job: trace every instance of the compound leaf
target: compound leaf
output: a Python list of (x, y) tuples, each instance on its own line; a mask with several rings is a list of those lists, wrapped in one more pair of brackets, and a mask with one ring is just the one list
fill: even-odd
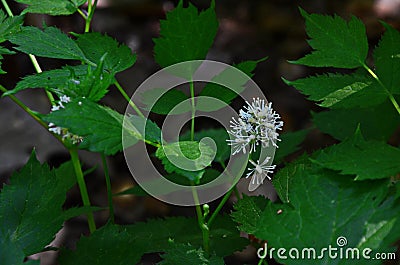
[(305, 11), (300, 9), (301, 14), (305, 19), (307, 35), (311, 38), (308, 42), (310, 46), (315, 50), (312, 53), (292, 63), (318, 67), (356, 68), (363, 65), (368, 53), (368, 44), (364, 25), (360, 20), (353, 16), (348, 23), (340, 17), (335, 15), (334, 17), (316, 14), (309, 14)]

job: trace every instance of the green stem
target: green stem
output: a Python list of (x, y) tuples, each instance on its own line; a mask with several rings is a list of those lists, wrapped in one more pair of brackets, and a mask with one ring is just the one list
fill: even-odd
[(136, 112), (140, 117), (145, 118), (145, 117), (138, 107), (134, 104), (130, 98), (126, 93), (122, 87), (117, 80), (116, 82), (115, 80), (114, 84), (120, 92), (125, 99), (126, 99), (129, 104)]
[(93, 0), (88, 0), (88, 15), (86, 16), (85, 23), (85, 33), (89, 32), (90, 30), (90, 26), (92, 18), (93, 18), (94, 12), (96, 8), (98, 0), (95, 0), (93, 4), (92, 1)]
[(230, 197), (232, 193), (234, 190), (235, 186), (234, 186), (226, 193), (221, 201), (214, 212), (212, 214), (207, 223), (209, 228), (211, 225), (227, 201)]
[(378, 76), (374, 73), (372, 69), (368, 67), (365, 63), (362, 63), (363, 68), (367, 70), (371, 75), (380, 85), (385, 91), (389, 98), (391, 102), (399, 114), (400, 114), (400, 107), (396, 100), (392, 94), (381, 81)]
[[(81, 167), (77, 149), (73, 148), (75, 149), (69, 149), (69, 151), (73, 165), (77, 179), (78, 184), (80, 191), (83, 203), (84, 206), (89, 207), (91, 206), (83, 174)], [(92, 211), (87, 214), (88, 223), (90, 232), (92, 233), (96, 230), (96, 226), (94, 221), (94, 217)]]
[(11, 17), (13, 17), (13, 14), (9, 6), (8, 5), (6, 0), (1, 0), (3, 5), (6, 10), (7, 14)]
[(114, 215), (114, 211), (112, 197), (111, 182), (109, 174), (109, 172), (105, 155), (102, 152), (101, 157), (102, 159), (103, 169), (106, 181), (107, 193), (108, 200), (109, 212), (110, 216), (109, 217), (112, 224), (114, 224), (114, 219), (115, 221)]
[(204, 221), (204, 219), (199, 200), (196, 188), (195, 187), (193, 182), (192, 185), (192, 191), (193, 197), (195, 204), (196, 211), (198, 223), (199, 227), (202, 232), (203, 244), (203, 248), (206, 254), (208, 255), (209, 253), (209, 230), (208, 226)]
[(192, 107), (191, 122), (191, 132), (190, 130), (191, 141), (195, 140), (194, 139), (195, 121), (195, 110), (196, 112), (195, 106), (194, 89), (194, 83), (192, 80), (190, 83), (190, 87), (191, 103)]

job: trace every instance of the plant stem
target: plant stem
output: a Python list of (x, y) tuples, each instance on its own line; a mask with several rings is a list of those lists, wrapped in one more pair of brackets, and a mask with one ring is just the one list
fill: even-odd
[(193, 197), (195, 204), (196, 211), (198, 223), (199, 227), (202, 232), (203, 244), (203, 248), (206, 254), (208, 255), (209, 253), (209, 228), (207, 224), (204, 221), (203, 215), (200, 204), (196, 188), (195, 187), (193, 182), (192, 185), (192, 191)]
[(13, 17), (13, 14), (9, 6), (8, 5), (6, 0), (1, 0), (4, 7), (7, 13), (10, 17)]
[(140, 110), (132, 101), (126, 93), (122, 87), (117, 80), (116, 82), (115, 80), (114, 84), (120, 92), (125, 99), (126, 99), (129, 104), (135, 111), (140, 117), (145, 118), (143, 114)]
[(372, 69), (368, 67), (365, 63), (362, 63), (363, 68), (367, 70), (371, 75), (381, 86), (385, 91), (389, 98), (391, 102), (399, 114), (400, 114), (400, 107), (396, 100), (392, 94), (381, 81), (378, 76), (374, 73)]
[(237, 186), (234, 186), (226, 193), (221, 201), (214, 212), (212, 214), (207, 223), (209, 228), (210, 227), (211, 227), (212, 222), (214, 221), (218, 214), (225, 204), (226, 202), (230, 197), (230, 196), (234, 190), (234, 188)]
[[(41, 73), (42, 71), (35, 56), (31, 54), (28, 55), (37, 73)], [(8, 15), (8, 16), (12, 17), (14, 16), (6, 0), (1, 0), (4, 7), (5, 8)], [(47, 96), (52, 106), (53, 105), (55, 104), (53, 95), (49, 91), (45, 90)]]
[(191, 103), (192, 107), (191, 120), (191, 132), (190, 130), (191, 141), (195, 140), (194, 139), (195, 121), (195, 110), (196, 112), (195, 106), (194, 89), (194, 83), (192, 80), (190, 83), (190, 87)]
[[(74, 149), (69, 149), (69, 151), (73, 165), (77, 179), (78, 184), (80, 191), (83, 203), (84, 206), (89, 207), (91, 206), (83, 174), (81, 167), (77, 149), (73, 148)], [(90, 232), (92, 233), (96, 230), (96, 226), (94, 221), (94, 217), (92, 211), (87, 214), (88, 223)]]
[(86, 16), (85, 23), (85, 30), (84, 32), (86, 33), (90, 31), (90, 27), (91, 21), (93, 17), (95, 9), (96, 9), (97, 3), (99, 1), (95, 0), (93, 4), (92, 1), (93, 0), (88, 0), (88, 15)]
[(108, 166), (107, 165), (106, 157), (103, 152), (101, 155), (103, 167), (103, 169), (106, 181), (107, 192), (109, 211), (109, 217), (112, 224), (114, 224), (114, 211), (112, 197), (111, 182), (109, 174)]

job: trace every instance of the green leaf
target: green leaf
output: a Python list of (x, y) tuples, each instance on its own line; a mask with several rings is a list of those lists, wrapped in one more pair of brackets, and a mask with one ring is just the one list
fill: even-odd
[(208, 265), (225, 265), (223, 258), (213, 255), (206, 259), (206, 253), (200, 248), (194, 248), (191, 244), (187, 243), (176, 243), (172, 240), (169, 240), (169, 248), (165, 250), (166, 253), (161, 256), (164, 260), (156, 264), (169, 265), (185, 265), (189, 264)]
[(142, 117), (134, 115), (128, 117), (128, 119), (131, 123), (142, 136), (147, 140), (154, 143), (162, 143), (162, 134), (161, 130), (156, 123), (152, 122), (150, 119), (146, 119)]
[(340, 17), (335, 15), (334, 17), (316, 14), (309, 14), (300, 8), (301, 14), (305, 19), (307, 35), (311, 38), (307, 41), (314, 50), (312, 53), (292, 63), (318, 67), (356, 68), (363, 65), (368, 53), (368, 44), (364, 25), (360, 20), (353, 16), (348, 23)]
[(16, 2), (28, 5), (27, 9), (24, 9), (23, 13), (33, 13), (46, 14), (55, 16), (62, 15), (69, 15), (75, 13), (81, 5), (82, 5), (87, 1), (83, 0), (43, 0), (39, 1), (35, 0), (15, 0)]
[(315, 101), (322, 101), (318, 106), (333, 108), (343, 108), (366, 107), (378, 105), (387, 99), (387, 95), (380, 85), (371, 77), (365, 73), (358, 72), (350, 75), (334, 74), (327, 74), (314, 76), (293, 81), (289, 81), (285, 80), (286, 83), (293, 86), (304, 94), (308, 96), (308, 99)]
[(75, 78), (80, 79), (84, 78), (87, 74), (88, 66), (84, 65), (79, 65), (75, 66), (66, 66), (60, 69), (56, 69), (47, 71), (44, 71), (41, 73), (25, 76), (22, 80), (18, 82), (15, 88), (3, 94), (3, 96), (10, 95), (14, 94), (22, 90), (30, 88), (44, 88), (52, 92), (54, 92), (60, 95), (66, 95), (65, 90), (67, 90), (68, 85), (68, 81), (72, 81), (71, 78), (71, 74), (74, 74)]
[(83, 52), (86, 58), (87, 58), (92, 62), (96, 62), (100, 61), (102, 57), (106, 54), (104, 61), (104, 69), (116, 73), (127, 69), (133, 65), (136, 61), (136, 55), (132, 54), (131, 49), (127, 46), (119, 43), (112, 38), (106, 35), (102, 35), (96, 32), (88, 33), (77, 35), (76, 43), (80, 48)]
[(209, 9), (199, 13), (196, 7), (194, 7), (190, 2), (187, 8), (183, 8), (183, 1), (181, 0), (175, 9), (167, 13), (166, 20), (161, 20), (160, 25), (160, 37), (154, 39), (155, 46), (154, 47), (155, 61), (162, 67), (166, 67), (178, 63), (193, 60), (204, 60), (214, 40), (218, 27), (218, 23), (214, 8), (215, 8), (215, 4), (213, 0)]
[[(266, 57), (256, 61), (251, 61), (251, 60), (242, 62), (233, 66), (244, 73), (246, 75), (238, 75), (237, 72), (230, 69), (229, 68), (223, 71), (219, 74), (213, 77), (212, 81), (217, 83), (209, 82), (202, 90), (199, 95), (199, 96), (216, 98), (228, 104), (230, 104), (240, 93), (244, 91), (246, 83), (251, 79), (254, 74), (253, 73), (258, 63), (265, 61), (268, 58)], [(210, 104), (210, 101), (206, 98), (197, 98), (196, 109), (202, 111), (213, 111), (217, 110), (226, 106), (225, 104)], [(219, 85), (218, 83), (229, 84), (229, 88)]]
[[(43, 116), (43, 120), (53, 123), (57, 126), (66, 128), (72, 133), (83, 137), (83, 141), (80, 145), (80, 148), (86, 149), (95, 152), (103, 152), (107, 155), (111, 155), (122, 150), (122, 132), (123, 116), (110, 108), (102, 106), (86, 98), (81, 98), (73, 100), (58, 111), (54, 111), (47, 115)], [(135, 144), (138, 139), (137, 131), (132, 130), (129, 128), (125, 128), (132, 137), (129, 140), (129, 144)]]
[[(289, 195), (289, 189), (292, 185), (292, 180), (293, 182), (292, 176), (295, 175), (296, 171), (299, 170), (303, 170), (305, 169), (303, 164), (299, 163), (295, 164), (296, 163), (290, 163), (280, 170), (278, 172), (274, 177), (272, 181), (274, 187), (280, 199), (283, 203), (288, 203), (290, 202)], [(303, 155), (303, 156), (297, 159), (298, 162), (302, 159), (307, 160), (307, 157)]]
[[(244, 194), (243, 195), (243, 199), (239, 200), (234, 206), (235, 211), (231, 215), (234, 221), (241, 223), (241, 230), (246, 231), (246, 233), (252, 234), (257, 231), (259, 222), (262, 216), (263, 211), (268, 203), (268, 199), (262, 196), (254, 196), (250, 197)], [(249, 208), (252, 211), (248, 211)]]
[(113, 264), (117, 265), (136, 264), (139, 262), (145, 250), (141, 245), (144, 238), (139, 240), (128, 233), (124, 227), (109, 224), (97, 230), (88, 237), (83, 237), (79, 240), (75, 251), (62, 249), (59, 258), (59, 263), (62, 265), (84, 264), (97, 265), (106, 265)]
[(171, 173), (175, 172), (187, 178), (195, 183), (198, 183), (202, 177), (204, 173), (204, 168), (210, 165), (215, 155), (215, 151), (209, 146), (201, 142), (189, 141), (182, 141), (164, 145), (158, 148), (156, 152), (156, 156), (161, 160), (167, 173)]
[[(177, 243), (181, 243), (185, 244), (189, 243), (195, 248), (199, 248), (203, 246), (202, 232), (198, 228), (198, 224), (196, 218), (174, 217), (170, 217), (163, 219), (152, 219), (145, 222), (141, 222), (131, 225), (125, 226), (128, 232), (134, 240), (141, 242), (141, 246), (146, 249), (146, 253), (163, 252), (170, 248), (169, 241), (171, 239)], [(213, 250), (218, 257), (224, 257), (230, 255), (235, 251), (240, 251), (248, 244), (248, 240), (241, 237), (236, 225), (228, 215), (221, 215), (216, 218), (210, 230), (210, 249)], [(142, 240), (145, 238), (150, 240)]]
[(10, 38), (11, 42), (17, 45), (16, 49), (25, 53), (43, 57), (62, 59), (70, 59), (88, 62), (88, 61), (85, 55), (75, 42), (65, 34), (55, 27), (46, 27), (43, 31), (38, 28), (29, 26), (30, 27), (23, 27), (21, 31)]
[[(11, 184), (3, 187), (0, 194), (0, 238), (4, 238), (7, 241), (15, 255), (21, 257), (22, 253), (26, 256), (39, 252), (53, 240), (55, 235), (61, 228), (64, 221), (62, 207), (66, 198), (66, 193), (75, 183), (75, 177), (72, 165), (69, 161), (57, 169), (51, 171), (47, 164), (41, 165), (33, 152), (27, 164), (18, 172), (11, 177)], [(2, 250), (10, 251), (6, 248), (0, 248), (0, 256), (7, 256), (13, 253), (6, 253)]]
[(351, 138), (339, 144), (323, 149), (313, 161), (314, 162), (324, 167), (334, 170), (340, 171), (340, 174), (356, 175), (356, 180), (375, 179), (386, 178), (394, 176), (400, 173), (400, 149), (378, 141), (366, 141), (359, 130), (357, 130), (356, 134)]
[(0, 43), (5, 41), (15, 34), (20, 31), (24, 20), (24, 16), (21, 16), (7, 17), (3, 10), (0, 10)]
[(189, 101), (178, 107), (172, 112), (171, 112), (174, 107), (180, 103), (188, 99), (188, 96), (181, 91), (176, 89), (172, 89), (168, 90), (163, 88), (154, 88), (146, 91), (141, 94), (142, 102), (146, 105), (146, 109), (154, 113), (165, 115), (180, 114), (185, 113), (191, 111), (191, 105)]
[(313, 113), (313, 122), (321, 131), (330, 135), (339, 140), (343, 140), (353, 135), (359, 125), (365, 138), (368, 139), (382, 140), (387, 141), (392, 135), (398, 127), (400, 123), (400, 118), (397, 112), (390, 102), (386, 101), (381, 105), (370, 108), (357, 108), (349, 110), (339, 109), (331, 110), (318, 113)]
[(81, 98), (79, 97), (87, 98), (95, 102), (100, 100), (107, 94), (109, 86), (115, 81), (114, 76), (108, 72), (103, 71), (103, 67), (104, 57), (103, 57), (97, 67), (93, 71), (91, 66), (87, 66), (87, 70), (86, 75), (80, 77), (75, 75), (74, 68), (70, 69), (70, 76), (67, 80), (67, 87), (58, 92), (58, 94), (66, 95), (72, 98)]
[[(223, 163), (224, 162), (229, 158), (230, 154), (230, 148), (228, 144), (227, 146), (227, 141), (229, 138), (229, 136), (226, 130), (222, 128), (217, 128), (219, 129), (214, 129), (202, 130), (194, 133), (194, 139), (195, 141), (199, 141), (204, 138), (207, 137), (211, 138), (215, 143), (217, 148), (216, 153), (214, 160), (215, 161), (219, 163)], [(180, 140), (184, 141), (185, 139), (186, 141), (190, 140), (190, 132), (188, 132), (180, 136)]]
[[(371, 181), (355, 182), (351, 179), (321, 168), (304, 159), (300, 159), (291, 165), (294, 169), (289, 177), (292, 180), (289, 187), (289, 198), (290, 204), (283, 204), (268, 202), (264, 210), (255, 203), (246, 200), (256, 200), (252, 197), (243, 197), (244, 202), (239, 202), (234, 215), (236, 221), (240, 223), (242, 230), (251, 232), (259, 239), (268, 241), (268, 249), (275, 248), (285, 248), (288, 259), (279, 259), (274, 251), (274, 256), (277, 260), (286, 264), (315, 264), (315, 259), (293, 259), (287, 254), (291, 248), (303, 249), (313, 247), (316, 251), (316, 255), (320, 255), (322, 248), (337, 247), (336, 239), (343, 235), (347, 240), (346, 248), (359, 248), (360, 252), (367, 247), (371, 248), (374, 252), (394, 252), (392, 245), (400, 235), (398, 211), (400, 207), (393, 199), (387, 196), (387, 181)], [(317, 260), (319, 264), (348, 264), (346, 260), (336, 259), (330, 259), (326, 252), (323, 257)], [(255, 224), (251, 218), (242, 218), (259, 211), (262, 210), (261, 217), (257, 218)], [(351, 264), (366, 264), (364, 259), (352, 259)], [(379, 260), (375, 261), (371, 260), (371, 264), (380, 264)]]
[(300, 149), (299, 145), (303, 142), (306, 136), (309, 132), (311, 130), (307, 129), (303, 129), (305, 130), (301, 130), (294, 132), (287, 132), (280, 135), (281, 140), (279, 144), (279, 148), (277, 148), (275, 153), (274, 160), (277, 164), (281, 161), (287, 156), (299, 150)]
[(376, 69), (376, 72), (380, 80), (386, 87), (389, 91), (396, 94), (400, 94), (400, 78), (398, 74), (400, 70), (400, 49), (398, 44), (400, 41), (400, 33), (391, 26), (383, 22), (380, 22), (385, 26), (386, 30), (381, 39), (378, 46), (374, 51), (374, 57)]

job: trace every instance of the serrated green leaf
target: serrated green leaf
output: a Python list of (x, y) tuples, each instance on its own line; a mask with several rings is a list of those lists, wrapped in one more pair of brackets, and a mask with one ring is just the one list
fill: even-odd
[(46, 14), (55, 16), (62, 15), (68, 15), (72, 14), (76, 12), (80, 5), (82, 5), (87, 1), (83, 0), (43, 0), (39, 1), (35, 0), (15, 0), (16, 2), (28, 5), (27, 9), (24, 9), (23, 13), (33, 13)]
[[(18, 172), (11, 177), (11, 184), (3, 187), (0, 194), (0, 238), (5, 238), (12, 245), (14, 250), (19, 252), (15, 255), (20, 256), (21, 251), (27, 256), (36, 253), (40, 251), (53, 240), (55, 234), (61, 228), (64, 221), (62, 207), (66, 198), (66, 193), (72, 186), (75, 182), (75, 177), (72, 165), (69, 161), (57, 169), (51, 171), (47, 164), (41, 165), (33, 152), (27, 164)], [(7, 252), (0, 255), (8, 256)]]
[[(346, 247), (351, 248), (356, 247), (361, 248), (368, 247), (375, 251), (393, 251), (392, 243), (400, 236), (400, 230), (395, 226), (399, 224), (398, 213), (400, 206), (391, 198), (387, 198), (387, 181), (371, 181), (355, 182), (351, 179), (338, 175), (332, 171), (325, 170), (302, 159), (291, 166), (299, 166), (298, 170), (293, 170), (290, 176), (292, 180), (289, 189), (290, 204), (282, 204), (269, 202), (258, 219), (255, 228), (252, 220), (243, 218), (260, 209), (252, 207), (250, 202), (240, 202), (238, 203), (249, 207), (239, 207), (234, 215), (240, 217), (235, 219), (241, 224), (245, 232), (250, 223), (251, 232), (259, 239), (268, 241), (268, 249), (275, 248), (285, 248), (288, 259), (279, 259), (274, 251), (274, 258), (286, 264), (315, 264), (315, 259), (293, 259), (287, 254), (291, 248), (303, 249), (313, 247), (316, 251), (316, 255), (320, 255), (322, 248), (337, 247), (336, 239), (343, 235), (347, 240)], [(330, 259), (327, 254), (317, 260), (322, 264), (348, 264), (348, 260)], [(352, 259), (350, 264), (366, 264), (364, 259)], [(253, 197), (246, 197), (242, 200), (254, 200)], [(371, 260), (372, 264), (379, 264), (379, 260), (375, 262)]]
[(21, 16), (7, 17), (3, 10), (0, 10), (0, 43), (5, 41), (9, 39), (12, 36), (21, 30), (22, 24), (23, 24), (24, 16)]
[(398, 44), (400, 41), (400, 33), (391, 26), (383, 22), (381, 23), (386, 27), (386, 31), (383, 35), (380, 41), (378, 47), (374, 51), (374, 57), (376, 69), (376, 73), (381, 81), (386, 87), (389, 91), (396, 94), (400, 94), (400, 78), (398, 74), (400, 70), (400, 49)]
[(314, 76), (293, 81), (289, 81), (285, 80), (286, 83), (293, 86), (304, 94), (308, 96), (308, 99), (315, 101), (322, 101), (318, 105), (331, 108), (343, 108), (366, 107), (378, 105), (387, 99), (387, 94), (374, 79), (364, 73), (359, 72), (350, 75), (334, 74), (327, 74)]
[(155, 44), (154, 49), (155, 59), (161, 67), (166, 67), (178, 63), (193, 60), (204, 60), (214, 40), (218, 27), (218, 23), (214, 8), (215, 4), (213, 0), (210, 8), (202, 12), (198, 13), (197, 7), (196, 9), (190, 2), (187, 8), (183, 8), (183, 1), (179, 1), (178, 7), (167, 13), (166, 20), (161, 20), (160, 25), (160, 37), (153, 40)]
[(191, 111), (191, 103), (188, 101), (184, 103), (172, 111), (173, 108), (180, 103), (188, 99), (188, 96), (181, 91), (176, 89), (171, 89), (169, 90), (161, 88), (157, 88), (148, 90), (141, 94), (142, 102), (146, 105), (146, 109), (154, 113), (165, 115), (180, 114), (185, 113)]
[(102, 35), (96, 32), (88, 33), (77, 35), (76, 43), (80, 48), (88, 59), (92, 62), (96, 62), (100, 61), (103, 56), (107, 54), (104, 60), (104, 69), (116, 73), (127, 69), (133, 65), (136, 61), (136, 55), (132, 54), (131, 49), (127, 46), (119, 43), (112, 38), (106, 35)]
[(203, 168), (204, 168), (210, 165), (215, 155), (215, 151), (210, 147), (206, 144), (193, 141), (182, 141), (164, 145), (158, 148), (156, 152), (156, 156), (161, 160), (167, 173), (171, 173), (175, 172), (187, 178), (195, 183), (199, 182), (205, 172)]
[(303, 129), (305, 130), (301, 130), (294, 132), (287, 132), (280, 135), (281, 142), (280, 140), (279, 144), (279, 148), (277, 148), (275, 153), (274, 160), (277, 163), (281, 162), (285, 157), (299, 150), (300, 149), (299, 145), (303, 142), (306, 136), (309, 132), (311, 130), (307, 129)]
[(185, 265), (189, 264), (208, 265), (209, 263), (207, 259), (205, 258), (205, 254), (203, 250), (199, 248), (195, 248), (189, 244), (176, 243), (171, 240), (165, 254), (161, 255), (164, 260), (157, 264), (164, 265)]
[(400, 123), (400, 117), (389, 101), (387, 101), (376, 107), (362, 109), (360, 108), (356, 108), (349, 110), (338, 109), (326, 111), (318, 113), (313, 113), (313, 122), (321, 131), (330, 135), (339, 140), (343, 140), (352, 136), (359, 124), (365, 138), (368, 139), (382, 140), (387, 141), (392, 135), (398, 127)]
[(348, 23), (343, 19), (335, 15), (334, 17), (316, 14), (309, 14), (300, 8), (301, 14), (305, 19), (307, 35), (310, 37), (309, 44), (315, 51), (292, 63), (318, 67), (356, 68), (363, 65), (368, 53), (368, 44), (364, 25), (360, 20), (353, 16)]
[[(57, 126), (66, 128), (72, 133), (83, 137), (83, 140), (79, 148), (87, 149), (94, 152), (102, 152), (107, 155), (111, 155), (122, 150), (122, 132), (123, 116), (115, 111), (106, 107), (100, 105), (86, 98), (82, 98), (73, 100), (58, 111), (54, 111), (47, 115), (43, 116), (43, 120), (53, 123)], [(137, 143), (138, 137), (137, 131), (127, 131), (131, 136), (126, 143), (128, 145)], [(128, 130), (130, 128), (124, 128)]]
[(48, 90), (56, 93), (60, 95), (65, 95), (66, 93), (64, 92), (68, 86), (68, 81), (71, 78), (72, 71), (78, 80), (83, 78), (87, 73), (88, 66), (84, 65), (78, 65), (76, 66), (66, 66), (60, 69), (56, 69), (47, 71), (44, 71), (41, 73), (25, 76), (22, 80), (18, 82), (15, 88), (3, 94), (3, 96), (10, 95), (14, 94), (20, 91), (30, 88), (44, 88)]
[(196, 248), (188, 243), (177, 243), (172, 240), (169, 240), (169, 247), (165, 251), (166, 253), (160, 256), (164, 259), (158, 264), (167, 265), (185, 265), (189, 264), (204, 265), (225, 265), (223, 258), (213, 255), (210, 257), (206, 258), (206, 253), (200, 248)]
[(29, 26), (30, 27), (23, 27), (21, 31), (11, 36), (10, 41), (14, 44), (18, 45), (16, 49), (25, 53), (43, 57), (78, 60), (88, 62), (88, 60), (83, 52), (75, 42), (70, 38), (58, 29), (54, 27), (46, 27), (43, 31), (38, 28)]
[(323, 149), (313, 161), (314, 162), (324, 167), (334, 170), (338, 170), (341, 174), (356, 175), (356, 180), (375, 179), (387, 178), (396, 175), (400, 173), (400, 150), (383, 142), (375, 141), (366, 141), (359, 130), (357, 130), (356, 134), (351, 138), (339, 144)]
[[(239, 200), (234, 206), (235, 211), (231, 215), (236, 222), (241, 223), (241, 229), (252, 235), (258, 229), (258, 225), (262, 215), (263, 211), (268, 203), (268, 199), (262, 196), (254, 196), (250, 198), (249, 196), (243, 194), (243, 199)], [(251, 209), (251, 211), (247, 210)]]
[[(197, 99), (196, 105), (196, 109), (202, 111), (215, 111), (226, 106), (226, 105), (222, 103), (218, 104), (210, 104), (210, 100), (201, 97), (210, 97), (221, 100), (227, 104), (230, 104), (232, 100), (236, 98), (240, 93), (244, 91), (246, 83), (251, 79), (254, 74), (253, 73), (258, 63), (265, 61), (267, 59), (266, 57), (256, 61), (251, 61), (251, 60), (242, 62), (232, 66), (243, 72), (246, 75), (238, 75), (236, 71), (234, 71), (229, 68), (223, 71), (219, 74), (212, 78), (212, 82), (207, 83), (206, 85), (199, 94), (200, 98)], [(218, 85), (218, 83), (229, 84), (229, 88), (224, 86)]]
[(114, 76), (110, 73), (106, 71), (103, 71), (103, 64), (104, 56), (98, 65), (93, 71), (91, 66), (87, 66), (86, 74), (82, 77), (76, 76), (73, 68), (70, 69), (70, 77), (66, 80), (67, 86), (63, 89), (58, 89), (58, 94), (66, 95), (73, 99), (82, 97), (96, 102), (103, 98), (107, 94), (109, 86), (115, 81)]
[[(164, 219), (151, 219), (146, 222), (142, 222), (126, 226), (128, 232), (134, 240), (141, 241), (141, 245), (146, 249), (146, 253), (162, 252), (169, 248), (169, 240), (171, 239), (178, 243), (190, 244), (196, 248), (203, 247), (203, 240), (202, 233), (198, 227), (197, 220), (194, 218), (176, 217), (169, 217)], [(228, 215), (221, 215), (216, 218), (210, 230), (210, 249), (219, 257), (224, 257), (230, 255), (235, 251), (240, 251), (247, 245), (248, 241), (244, 238), (241, 237), (236, 225)], [(191, 234), (187, 232), (191, 230)], [(142, 240), (145, 238), (150, 240)]]
[(124, 227), (109, 224), (97, 230), (88, 237), (83, 237), (79, 240), (75, 251), (62, 249), (59, 258), (59, 263), (62, 265), (82, 264), (99, 265), (106, 265), (113, 264), (117, 265), (136, 264), (138, 263), (145, 250), (141, 245), (144, 238), (138, 240), (128, 233)]

